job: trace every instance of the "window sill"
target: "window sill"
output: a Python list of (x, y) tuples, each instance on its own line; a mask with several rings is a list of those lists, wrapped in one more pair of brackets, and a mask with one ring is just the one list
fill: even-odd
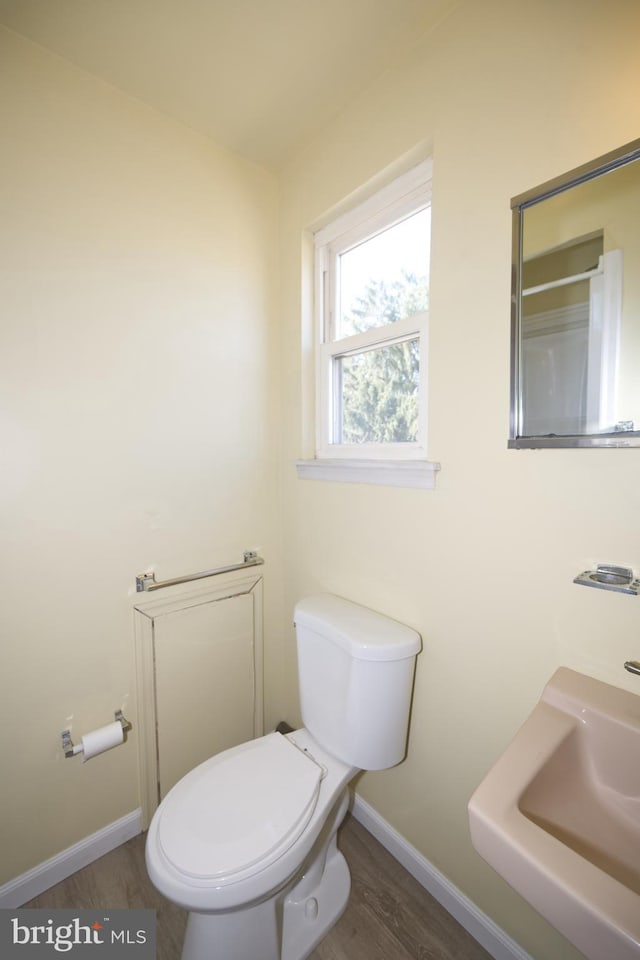
[(314, 459), (295, 461), (298, 479), (319, 480), (337, 482), (373, 484), (386, 486), (409, 487), (428, 489), (434, 489), (436, 476), (441, 464), (435, 462), (412, 460), (401, 461), (397, 460)]

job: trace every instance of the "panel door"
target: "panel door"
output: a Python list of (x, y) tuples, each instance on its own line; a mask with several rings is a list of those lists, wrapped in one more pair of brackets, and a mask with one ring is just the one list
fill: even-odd
[(254, 737), (255, 686), (254, 631), (253, 595), (245, 594), (213, 600), (155, 617), (153, 634), (159, 789), (161, 799), (186, 772), (216, 753)]

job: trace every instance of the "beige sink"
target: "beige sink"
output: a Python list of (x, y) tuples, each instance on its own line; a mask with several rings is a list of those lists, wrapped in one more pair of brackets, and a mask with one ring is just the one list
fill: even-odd
[(535, 709), (469, 801), (469, 818), (473, 845), (486, 861), (590, 960), (640, 960), (640, 697), (563, 667), (553, 675)]

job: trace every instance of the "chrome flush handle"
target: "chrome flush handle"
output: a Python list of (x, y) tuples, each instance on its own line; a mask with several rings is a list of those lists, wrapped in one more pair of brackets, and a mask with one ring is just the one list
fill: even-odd
[(629, 672), (640, 676), (640, 662), (636, 661), (626, 661), (624, 664), (625, 669)]

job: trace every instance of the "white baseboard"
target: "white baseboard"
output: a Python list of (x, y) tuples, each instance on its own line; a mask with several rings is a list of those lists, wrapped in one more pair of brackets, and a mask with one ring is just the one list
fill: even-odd
[(85, 866), (124, 843), (141, 832), (142, 826), (141, 810), (138, 809), (112, 823), (10, 881), (0, 887), (0, 908), (16, 909), (51, 887)]
[(367, 803), (358, 796), (354, 795), (352, 810), (354, 816), (388, 851), (447, 911), (495, 960), (533, 960), (526, 952), (457, 888)]

